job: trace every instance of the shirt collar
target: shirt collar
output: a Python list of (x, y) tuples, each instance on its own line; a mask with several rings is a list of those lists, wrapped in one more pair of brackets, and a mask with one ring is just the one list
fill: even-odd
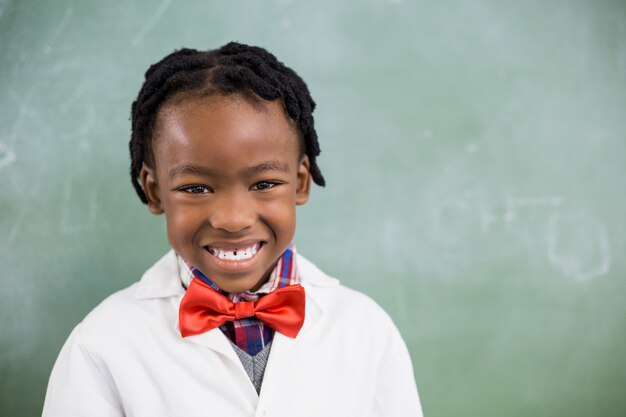
[[(171, 299), (173, 308), (178, 309), (178, 304), (186, 292), (180, 281), (178, 257), (175, 251), (171, 250), (145, 272), (141, 279), (135, 286), (135, 298), (138, 302), (164, 299)], [(325, 303), (322, 294), (330, 294), (323, 289), (330, 287), (335, 287), (339, 285), (339, 280), (330, 277), (320, 270), (312, 263), (299, 254), (295, 257), (298, 268), (298, 274), (307, 296), (305, 325), (301, 331), (309, 330), (319, 321), (325, 309)], [(202, 335), (196, 337), (214, 340), (215, 332), (208, 332)], [(285, 337), (282, 343), (292, 344), (294, 340)], [(223, 335), (219, 332), (220, 342), (216, 342), (219, 346), (223, 341)], [(273, 350), (279, 349), (281, 344), (273, 345)]]
[(137, 285), (135, 293), (135, 298), (140, 300), (162, 298), (183, 295), (185, 291), (180, 282), (177, 265), (177, 254), (172, 250), (170, 250), (150, 268), (145, 272)]
[(196, 278), (202, 281), (229, 298), (235, 303), (242, 300), (249, 301), (253, 301), (257, 299), (262, 295), (267, 294), (279, 288), (300, 283), (298, 272), (297, 273), (296, 252), (295, 246), (292, 242), (278, 260), (266, 283), (254, 292), (248, 291), (236, 293), (227, 293), (219, 288), (211, 279), (194, 266), (188, 263), (179, 255), (177, 256), (178, 260), (178, 269), (181, 282), (184, 288), (188, 288), (192, 279)]
[[(180, 271), (180, 258), (172, 249), (144, 273), (136, 288), (135, 294), (135, 298), (140, 300), (147, 299), (163, 298), (184, 295), (185, 289), (181, 284), (184, 278)], [(309, 286), (322, 287), (339, 285), (339, 281), (328, 276), (318, 269), (315, 265), (299, 254), (294, 251), (294, 264), (297, 268), (297, 275), (302, 284), (305, 288)], [(264, 287), (274, 281), (270, 278), (267, 283), (262, 286), (256, 293), (260, 293)]]

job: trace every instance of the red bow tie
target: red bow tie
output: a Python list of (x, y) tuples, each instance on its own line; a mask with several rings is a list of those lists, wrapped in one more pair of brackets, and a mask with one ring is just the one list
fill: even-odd
[(280, 288), (252, 302), (245, 301), (234, 303), (201, 280), (194, 278), (181, 301), (179, 312), (179, 326), (181, 334), (184, 337), (201, 334), (218, 327), (227, 322), (254, 316), (273, 329), (291, 338), (295, 338), (299, 332), (304, 322), (305, 308), (305, 295), (304, 288), (298, 284)]

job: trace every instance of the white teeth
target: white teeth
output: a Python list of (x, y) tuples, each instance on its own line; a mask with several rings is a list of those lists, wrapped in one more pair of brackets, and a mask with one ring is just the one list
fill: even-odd
[(250, 247), (239, 249), (239, 248), (232, 250), (222, 250), (214, 247), (210, 247), (210, 253), (217, 257), (221, 259), (228, 260), (244, 260), (252, 258), (257, 252), (259, 246), (260, 245), (256, 244)]

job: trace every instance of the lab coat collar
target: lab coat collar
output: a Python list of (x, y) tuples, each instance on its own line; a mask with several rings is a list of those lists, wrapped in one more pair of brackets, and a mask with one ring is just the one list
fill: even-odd
[(177, 296), (182, 296), (185, 291), (182, 286), (177, 267), (177, 254), (172, 250), (170, 250), (150, 268), (144, 273), (138, 284), (135, 294), (135, 298), (139, 300), (144, 300)]
[[(172, 249), (145, 272), (138, 284), (135, 294), (136, 300), (146, 300), (172, 297), (177, 298), (175, 305), (177, 310), (181, 299), (185, 292), (180, 280), (176, 253)], [(299, 336), (308, 332), (316, 323), (323, 314), (323, 308), (317, 300), (315, 287), (329, 287), (339, 285), (339, 281), (326, 275), (312, 263), (298, 253), (297, 262), (301, 283), (307, 295), (306, 299), (305, 322)], [(208, 347), (225, 355), (237, 359), (234, 352), (227, 339), (219, 329), (214, 329), (208, 332), (186, 338), (192, 341)], [(274, 338), (272, 350), (286, 352), (296, 341), (277, 332)], [(178, 323), (175, 324), (178, 332)]]

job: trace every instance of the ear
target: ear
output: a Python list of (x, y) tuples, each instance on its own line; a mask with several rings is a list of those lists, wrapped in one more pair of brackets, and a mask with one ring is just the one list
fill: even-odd
[(308, 200), (310, 192), (311, 182), (310, 168), (310, 164), (307, 154), (302, 159), (298, 167), (297, 176), (296, 203), (296, 205), (301, 205), (305, 204)]
[(147, 205), (150, 212), (156, 215), (161, 214), (164, 212), (161, 201), (159, 191), (157, 178), (154, 169), (150, 168), (144, 163), (140, 172), (140, 181), (144, 192), (148, 201)]

